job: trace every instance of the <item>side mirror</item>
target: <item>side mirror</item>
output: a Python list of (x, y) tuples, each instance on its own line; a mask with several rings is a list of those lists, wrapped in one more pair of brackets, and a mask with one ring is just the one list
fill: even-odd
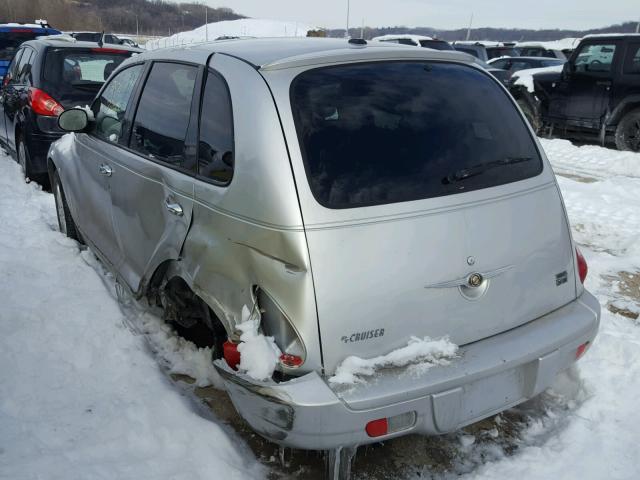
[(81, 132), (85, 130), (90, 122), (86, 111), (78, 108), (72, 108), (61, 113), (58, 119), (58, 125), (62, 130), (70, 132)]

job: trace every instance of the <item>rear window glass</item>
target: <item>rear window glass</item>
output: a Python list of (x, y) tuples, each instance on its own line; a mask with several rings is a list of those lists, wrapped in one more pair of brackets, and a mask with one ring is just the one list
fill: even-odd
[(128, 52), (119, 53), (101, 52), (95, 52), (90, 50), (70, 49), (50, 49), (46, 55), (43, 78), (48, 92), (60, 102), (89, 102), (93, 99), (104, 82), (117, 67), (132, 54)]
[(0, 60), (5, 61), (10, 61), (14, 56), (21, 44), (26, 41), (35, 39), (37, 36), (42, 35), (42, 33), (30, 32), (0, 32)]
[(542, 166), (538, 151), (525, 123), (507, 95), (489, 75), (468, 66), (434, 62), (387, 62), (328, 67), (306, 71), (294, 79), (291, 88), (291, 103), (307, 176), (313, 194), (319, 203), (328, 208), (348, 208), (417, 200), (480, 189), (522, 180), (540, 174)]

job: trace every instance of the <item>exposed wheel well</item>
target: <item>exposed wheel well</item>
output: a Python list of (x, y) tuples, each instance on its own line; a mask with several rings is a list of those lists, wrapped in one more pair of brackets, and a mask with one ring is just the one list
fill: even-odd
[(173, 261), (169, 260), (161, 264), (151, 277), (146, 290), (146, 296), (150, 302), (162, 307), (164, 320), (173, 326), (180, 335), (201, 347), (212, 347), (214, 351), (214, 357), (219, 358), (222, 354), (222, 344), (229, 336), (223, 324), (208, 304), (199, 296), (193, 290), (185, 279), (171, 271)]

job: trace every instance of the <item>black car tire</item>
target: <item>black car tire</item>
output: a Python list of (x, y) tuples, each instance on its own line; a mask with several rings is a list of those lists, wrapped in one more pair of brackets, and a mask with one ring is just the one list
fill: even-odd
[(518, 106), (519, 106), (527, 119), (532, 128), (537, 135), (541, 127), (541, 123), (539, 118), (536, 114), (531, 107), (528, 102), (523, 99), (517, 99)]
[(64, 192), (58, 172), (54, 171), (52, 178), (52, 190), (55, 200), (57, 217), (60, 231), (70, 238), (80, 242), (80, 238), (74, 221), (70, 213)]
[(626, 114), (625, 115), (618, 124), (615, 133), (615, 141), (617, 149), (623, 151), (629, 151), (640, 152), (640, 109), (636, 109)]
[(21, 168), (26, 181), (28, 184), (31, 180), (31, 163), (28, 149), (22, 137), (19, 137), (16, 146), (17, 157), (17, 161)]

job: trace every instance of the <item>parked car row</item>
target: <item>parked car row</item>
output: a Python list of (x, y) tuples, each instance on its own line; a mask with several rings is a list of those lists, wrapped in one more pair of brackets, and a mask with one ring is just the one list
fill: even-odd
[[(598, 331), (600, 304), (583, 286), (588, 267), (574, 245), (553, 171), (528, 123), (507, 90), (466, 54), (372, 42), (306, 38), (233, 40), (143, 53), (119, 63), (88, 109), (68, 108), (57, 118), (61, 128), (76, 133), (54, 142), (46, 157), (61, 231), (90, 247), (129, 292), (162, 308), (166, 319), (186, 332), (204, 329), (213, 360), (236, 409), (260, 435), (285, 447), (330, 451), (331, 478), (348, 478), (350, 457), (357, 446), (413, 433), (444, 434), (538, 395), (585, 352)], [(392, 353), (417, 337), (446, 338), (460, 347), (450, 364), (416, 372), (409, 364), (378, 370), (375, 381), (343, 386), (331, 380), (341, 362), (350, 355), (366, 359)], [(273, 372), (261, 377), (250, 374), (237, 343), (248, 314), (260, 334), (273, 338), (278, 355), (264, 359)]]
[(141, 50), (112, 44), (108, 48), (96, 43), (64, 40), (62, 36), (55, 35), (23, 42), (17, 49), (0, 88), (0, 142), (11, 154), (15, 155), (23, 170), (26, 177), (47, 185), (48, 181), (46, 157), (50, 144), (65, 133), (57, 126), (58, 115), (68, 107), (89, 105), (106, 80), (122, 61)]

